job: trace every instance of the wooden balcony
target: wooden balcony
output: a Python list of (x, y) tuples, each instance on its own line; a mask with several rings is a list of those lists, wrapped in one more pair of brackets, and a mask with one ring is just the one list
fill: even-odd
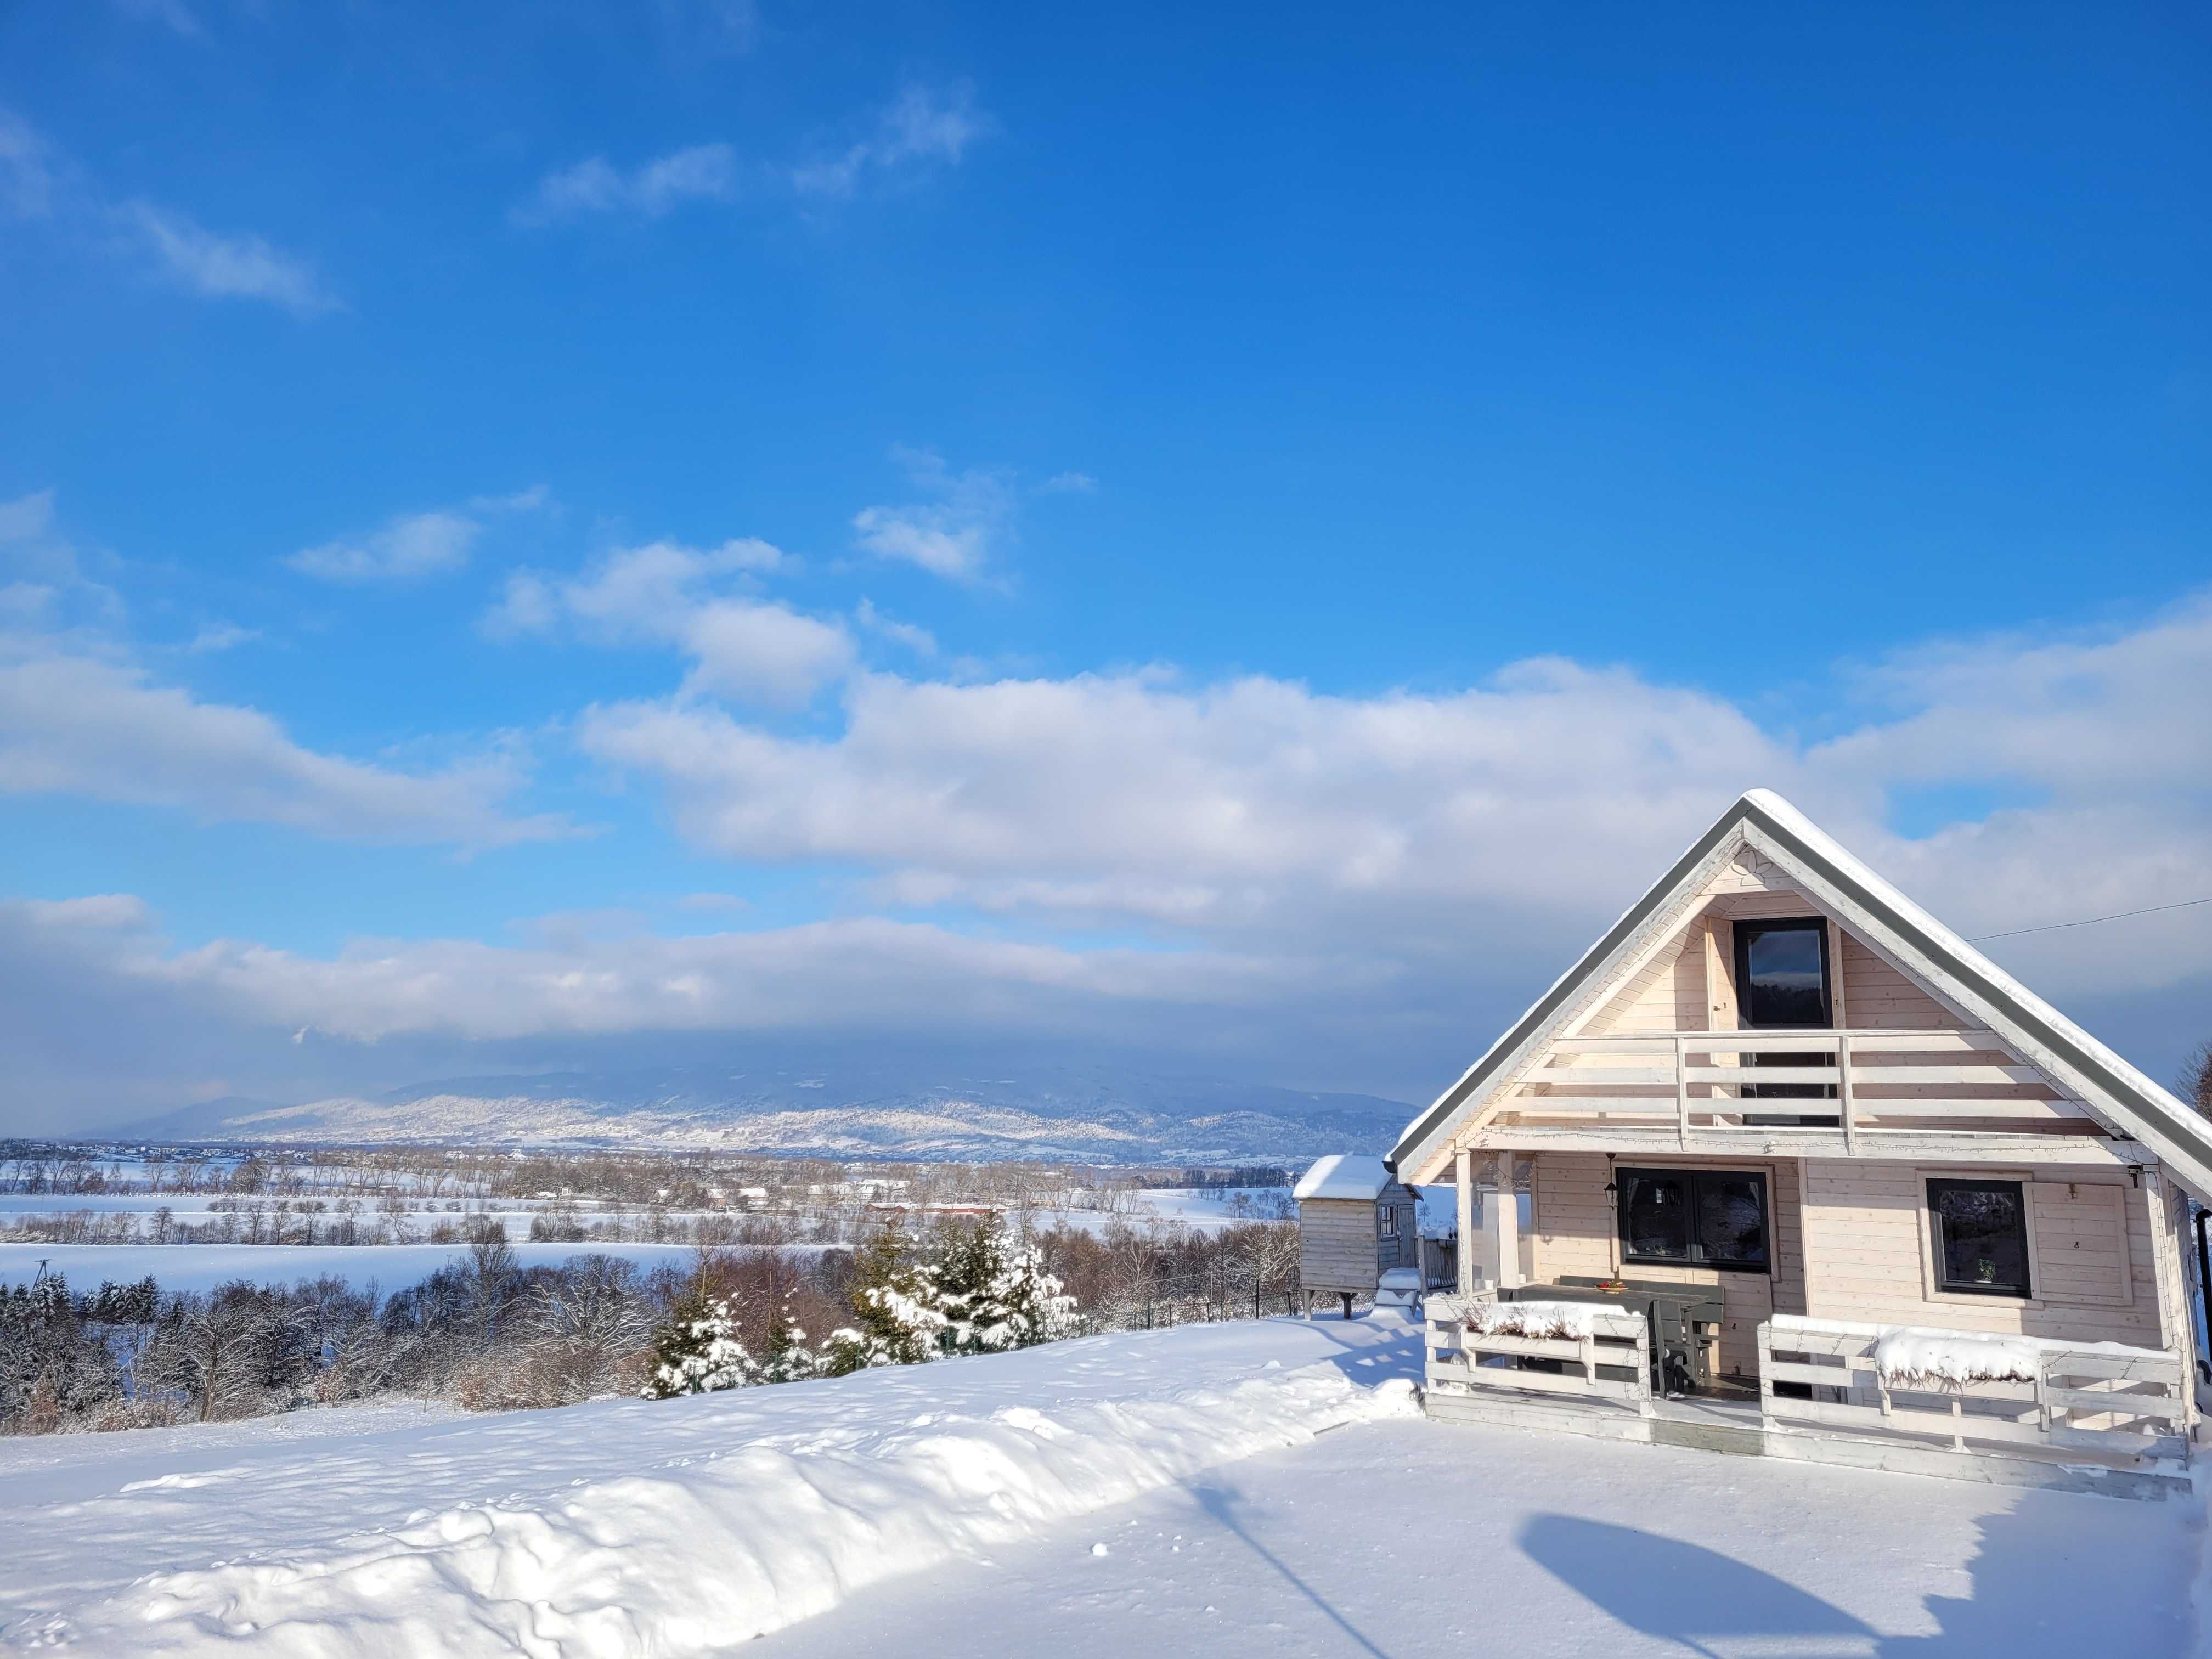
[(2033, 1067), (2019, 1063), (1990, 1032), (1971, 1030), (1856, 1030), (1787, 1031), (1684, 1031), (1573, 1036), (1553, 1040), (1538, 1065), (1516, 1083), (1479, 1139), (1486, 1146), (1533, 1148), (1595, 1146), (1820, 1155), (1914, 1156), (1949, 1137), (1948, 1156), (1976, 1145), (2019, 1161), (2136, 1161)]

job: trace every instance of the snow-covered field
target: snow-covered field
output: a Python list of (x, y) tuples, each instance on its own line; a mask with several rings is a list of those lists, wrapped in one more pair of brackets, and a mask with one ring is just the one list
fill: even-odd
[(2124, 1503), (1430, 1423), (1408, 1414), (1415, 1328), (1382, 1314), (1354, 1323), (1280, 1320), (1087, 1339), (1024, 1352), (664, 1403), (608, 1401), (555, 1412), (314, 1430), (310, 1413), (285, 1439), (228, 1428), (69, 1438), (0, 1458), (9, 1547), (0, 1554), (0, 1641), (145, 1655), (707, 1655), (768, 1632), (763, 1653), (1053, 1654), (2184, 1654), (2191, 1638), (2186, 1597), (2203, 1529), (2198, 1504)]

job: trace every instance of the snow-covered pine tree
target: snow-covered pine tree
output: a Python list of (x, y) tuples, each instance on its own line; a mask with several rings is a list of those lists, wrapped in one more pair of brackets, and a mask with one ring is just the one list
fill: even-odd
[(905, 1236), (889, 1225), (867, 1242), (856, 1258), (851, 1297), (859, 1324), (833, 1331), (821, 1352), (822, 1373), (836, 1376), (870, 1367), (920, 1363), (938, 1358), (947, 1322), (932, 1268), (910, 1258)]
[(641, 1390), (641, 1398), (663, 1399), (747, 1386), (763, 1381), (762, 1369), (736, 1337), (736, 1321), (726, 1300), (696, 1301), (678, 1311), (656, 1335), (653, 1350), (654, 1369)]
[(764, 1383), (777, 1383), (803, 1380), (823, 1374), (824, 1358), (806, 1346), (806, 1334), (792, 1315), (788, 1291), (771, 1316), (766, 1346), (759, 1364), (759, 1380)]
[(947, 1324), (942, 1346), (951, 1353), (994, 1352), (1034, 1346), (1066, 1335), (1072, 1331), (1075, 1299), (1063, 1293), (1062, 1282), (1045, 1271), (1041, 1253), (1033, 1243), (985, 1223), (947, 1237), (942, 1245), (934, 1277)]

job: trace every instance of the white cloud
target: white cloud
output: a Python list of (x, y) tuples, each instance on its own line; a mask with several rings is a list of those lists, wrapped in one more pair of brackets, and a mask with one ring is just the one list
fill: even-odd
[(927, 629), (887, 617), (864, 595), (855, 610), (855, 618), (863, 628), (905, 647), (918, 656), (927, 659), (936, 657), (939, 647), (934, 637)]
[(263, 631), (224, 621), (217, 621), (203, 625), (184, 648), (189, 654), (205, 654), (226, 651), (244, 644), (258, 641), (264, 637)]
[(1015, 497), (1011, 477), (1001, 470), (977, 468), (953, 475), (936, 452), (901, 447), (892, 452), (918, 488), (935, 499), (902, 506), (870, 506), (856, 514), (852, 523), (859, 544), (880, 556), (910, 562), (948, 580), (973, 582), (980, 580), (1012, 532)]
[(483, 629), (494, 639), (551, 632), (565, 623), (600, 643), (658, 643), (674, 647), (692, 659), (685, 692), (787, 705), (804, 702), (849, 669), (856, 657), (851, 636), (841, 623), (805, 616), (781, 603), (724, 588), (727, 580), (767, 574), (787, 566), (788, 558), (771, 544), (754, 539), (734, 539), (703, 550), (666, 541), (616, 550), (577, 579), (556, 580), (527, 570), (512, 574), (502, 599), (483, 619)]
[[(2212, 893), (2212, 830), (2202, 807), (2208, 766), (2202, 710), (2212, 703), (2212, 607), (2200, 600), (2132, 632), (2092, 641), (1995, 643), (1898, 659), (1878, 672), (1907, 705), (1884, 709), (1847, 736), (1809, 746), (1765, 731), (1726, 698), (1555, 659), (1532, 660), (1463, 693), (1336, 698), (1264, 677), (1194, 687), (1158, 672), (958, 685), (863, 673), (847, 683), (843, 730), (831, 738), (781, 734), (683, 701), (629, 702), (588, 710), (578, 740), (595, 758), (662, 783), (681, 833), (702, 848), (753, 863), (836, 862), (871, 873), (865, 891), (902, 906), (962, 905), (1056, 925), (1088, 916), (1130, 918), (1206, 940), (1298, 940), (1406, 959), (1480, 945), (1498, 959), (1534, 951), (1555, 963), (1637, 891), (1733, 796), (1754, 785), (1780, 788), (1965, 933), (1994, 932)], [(2037, 963), (2054, 984), (2157, 984), (2212, 969), (2212, 933), (2183, 920), (2146, 934), (2048, 935), (2006, 945), (2007, 960)], [(1886, 827), (1892, 790), (1933, 776), (2013, 781), (2049, 792), (2050, 799), (1912, 841)]]
[(123, 15), (136, 21), (158, 22), (180, 36), (195, 39), (203, 33), (198, 17), (179, 0), (114, 0), (116, 9)]
[(831, 155), (811, 161), (790, 170), (791, 186), (802, 196), (834, 198), (849, 196), (870, 176), (892, 176), (934, 165), (957, 166), (970, 146), (994, 129), (993, 118), (974, 108), (972, 88), (963, 83), (939, 90), (910, 84), (878, 115), (870, 135)]
[(529, 202), (518, 206), (512, 216), (517, 223), (533, 226), (589, 214), (625, 214), (651, 219), (695, 202), (729, 202), (738, 196), (740, 180), (736, 152), (728, 143), (714, 143), (681, 149), (626, 171), (598, 155), (544, 176)]
[(117, 209), (118, 221), (143, 244), (160, 269), (185, 289), (205, 297), (264, 300), (306, 317), (338, 308), (341, 303), (324, 287), (308, 262), (280, 250), (259, 234), (222, 234), (204, 229), (183, 213), (135, 199)]
[(1254, 1008), (1346, 969), (1311, 959), (1117, 949), (1091, 950), (975, 938), (933, 926), (853, 917), (766, 931), (684, 936), (577, 937), (553, 947), (498, 947), (465, 940), (360, 941), (327, 959), (228, 940), (170, 955), (145, 951), (124, 959), (128, 973), (213, 997), (237, 1017), (364, 1042), (433, 1033), (484, 1040), (685, 1030), (769, 1031), (836, 1024), (864, 1008), (872, 1029), (931, 1029), (945, 1023), (1001, 1019), (1038, 1000), (1133, 1006), (1198, 1001), (1220, 1008)]
[(139, 198), (114, 203), (82, 167), (58, 152), (21, 117), (0, 107), (0, 211), (16, 218), (51, 220), (78, 230), (145, 264), (175, 286), (203, 297), (248, 299), (275, 304), (303, 317), (341, 308), (342, 302), (321, 283), (310, 263), (255, 234), (212, 232), (180, 210)]
[(501, 747), (432, 774), (410, 773), (311, 750), (293, 741), (276, 721), (252, 708), (199, 701), (181, 688), (157, 685), (145, 671), (127, 664), (59, 653), (0, 663), (0, 793), (64, 793), (110, 802), (175, 808), (205, 821), (273, 823), (338, 840), (482, 848), (556, 837), (571, 830), (555, 817), (514, 817), (505, 805), (526, 780), (520, 754)]
[(288, 556), (283, 562), (303, 574), (340, 584), (404, 583), (454, 571), (465, 565), (489, 515), (539, 509), (549, 504), (550, 493), (541, 485), (507, 495), (473, 497), (464, 507), (442, 507), (398, 515), (366, 536), (312, 545)]
[(477, 520), (448, 510), (434, 510), (398, 516), (380, 529), (353, 541), (334, 541), (305, 548), (283, 561), (295, 570), (323, 580), (348, 584), (406, 581), (457, 569), (465, 565), (482, 527)]
[(19, 218), (42, 218), (52, 211), (57, 191), (52, 155), (47, 144), (28, 124), (3, 107), (0, 107), (0, 210)]
[(82, 927), (109, 929), (144, 927), (151, 920), (150, 908), (137, 896), (125, 894), (104, 894), (55, 901), (25, 901), (21, 907), (29, 918), (41, 927)]
[(0, 543), (26, 541), (42, 538), (51, 532), (55, 492), (51, 487), (9, 501), (0, 501)]

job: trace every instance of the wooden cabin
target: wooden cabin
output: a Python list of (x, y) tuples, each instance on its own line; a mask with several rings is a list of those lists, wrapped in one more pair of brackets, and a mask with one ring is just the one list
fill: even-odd
[[(1430, 1299), (1427, 1407), (1431, 1414), (1778, 1455), (2147, 1496), (2173, 1490), (2198, 1422), (2189, 1200), (2212, 1197), (2212, 1124), (2005, 974), (1771, 792), (1740, 799), (1555, 985), (1407, 1131), (1389, 1162), (1402, 1181), (1456, 1185), (1462, 1295)], [(1517, 1206), (1484, 1199), (1520, 1188), (1530, 1194), (1524, 1239)]]
[(1417, 1195), (1396, 1180), (1380, 1156), (1330, 1155), (1317, 1160), (1295, 1186), (1301, 1249), (1301, 1284), (1309, 1312), (1316, 1297), (1340, 1297), (1348, 1318), (1354, 1297), (1372, 1297), (1382, 1271), (1420, 1267)]

